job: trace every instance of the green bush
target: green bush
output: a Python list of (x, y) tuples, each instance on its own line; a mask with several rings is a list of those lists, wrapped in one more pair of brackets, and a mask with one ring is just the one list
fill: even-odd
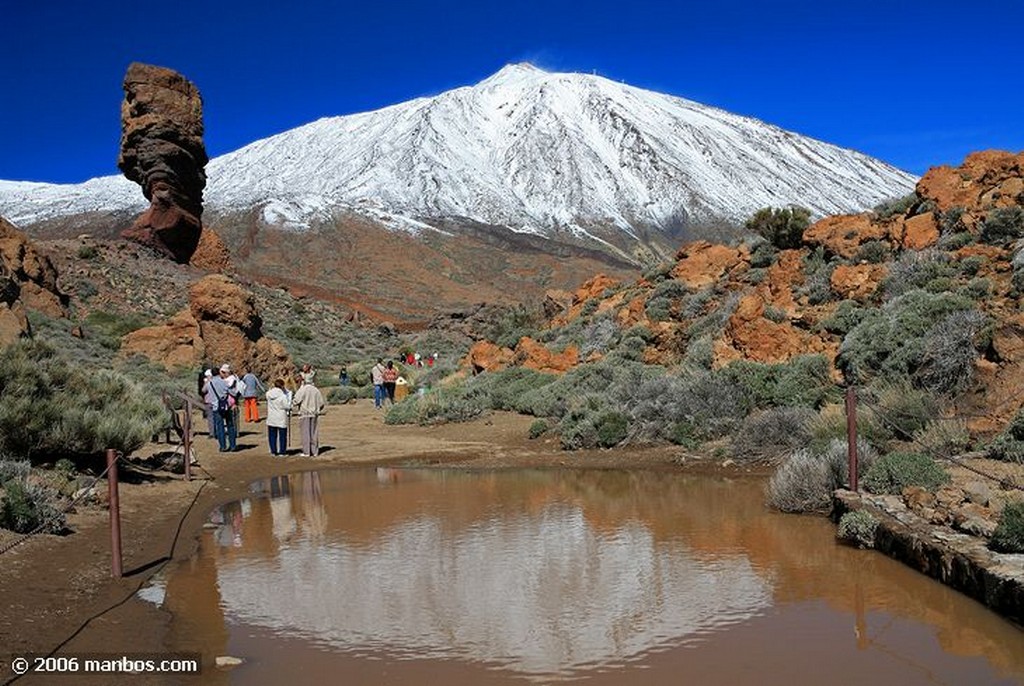
[(39, 484), (13, 479), (3, 484), (4, 494), (2, 506), (0, 506), (0, 527), (22, 534), (34, 531), (38, 528), (47, 533), (62, 533), (66, 528), (66, 518), (62, 511), (56, 506), (57, 494)]
[(599, 447), (609, 448), (617, 445), (626, 439), (628, 427), (628, 420), (626, 416), (618, 412), (611, 411), (606, 412), (599, 416), (595, 424), (597, 433), (596, 442)]
[(770, 207), (758, 210), (744, 225), (747, 229), (761, 236), (779, 249), (791, 249), (800, 247), (804, 231), (809, 227), (811, 212), (805, 208), (797, 207), (779, 209)]
[(298, 324), (294, 324), (285, 328), (284, 333), (287, 338), (302, 342), (309, 342), (313, 340), (313, 335), (309, 328), (303, 325)]
[[(973, 237), (968, 231), (967, 227), (963, 221), (963, 215), (965, 212), (965, 208), (961, 206), (954, 206), (939, 215), (939, 225), (941, 234), (944, 238), (967, 235), (970, 239), (964, 245), (968, 244), (973, 241)], [(964, 246), (951, 247), (943, 245), (943, 247), (950, 250), (954, 250)]]
[(859, 247), (854, 261), (861, 262), (867, 262), (873, 264), (880, 264), (888, 261), (891, 256), (891, 250), (889, 244), (884, 241), (873, 240), (864, 243)]
[(915, 371), (915, 382), (933, 393), (955, 395), (968, 389), (973, 381), (976, 361), (980, 354), (980, 350), (986, 347), (989, 341), (989, 319), (979, 311), (974, 309), (953, 312), (934, 325), (923, 338), (923, 348), (918, 367)]
[(933, 491), (950, 480), (949, 476), (932, 458), (918, 453), (902, 452), (892, 452), (876, 460), (864, 476), (864, 487), (872, 493), (899, 495), (907, 486), (918, 486)]
[(834, 388), (830, 375), (830, 364), (823, 355), (805, 355), (795, 357), (787, 363), (770, 364), (744, 361), (732, 362), (719, 372), (746, 392), (753, 406), (761, 408), (788, 406), (820, 407), (834, 395)]
[(874, 548), (875, 538), (879, 522), (872, 514), (862, 510), (845, 512), (839, 520), (837, 534), (840, 539), (853, 543), (863, 548)]
[(807, 297), (810, 305), (818, 305), (828, 302), (832, 299), (831, 277), (837, 262), (826, 259), (824, 248), (818, 246), (803, 259), (803, 268), (805, 276), (804, 285), (799, 289), (799, 293)]
[(98, 249), (92, 245), (83, 245), (78, 249), (77, 254), (78, 258), (84, 260), (92, 260), (98, 256)]
[(1000, 245), (1006, 245), (1024, 236), (1024, 207), (1014, 206), (994, 209), (989, 212), (981, 224), (980, 233), (980, 240), (986, 243)]
[(529, 430), (529, 439), (536, 439), (546, 433), (550, 428), (547, 421), (543, 419), (538, 419), (531, 423)]
[(962, 296), (947, 293), (935, 294), (920, 290), (913, 290), (886, 303), (880, 308), (867, 310), (859, 322), (844, 338), (835, 364), (849, 377), (863, 383), (876, 375), (892, 379), (907, 378), (919, 367), (926, 349), (926, 337), (933, 327), (954, 312), (974, 309), (976, 304)]
[(1006, 505), (995, 530), (989, 542), (989, 547), (996, 551), (1006, 553), (1024, 553), (1024, 502), (1014, 502)]
[(928, 249), (920, 251), (904, 251), (897, 260), (890, 265), (889, 272), (880, 285), (886, 299), (890, 300), (915, 289), (923, 289), (935, 292), (947, 290), (952, 278), (956, 276), (957, 269), (947, 253), (939, 250)]
[(666, 321), (672, 318), (673, 311), (677, 311), (684, 298), (689, 294), (689, 290), (683, 282), (673, 279), (668, 279), (659, 283), (646, 301), (645, 308), (648, 318), (654, 321)]
[(1001, 433), (987, 446), (986, 451), (991, 458), (1016, 463), (1024, 463), (1024, 409), (1020, 409), (1014, 416)]
[(904, 216), (913, 207), (918, 203), (919, 199), (915, 192), (905, 196), (884, 201), (876, 206), (873, 211), (876, 218), (880, 220), (888, 219), (897, 216)]
[(951, 457), (967, 451), (971, 444), (971, 437), (966, 422), (962, 419), (943, 418), (930, 421), (913, 435), (913, 445), (917, 452), (925, 454)]
[(9, 346), (0, 357), (0, 392), (6, 400), (0, 405), (0, 451), (18, 457), (81, 455), (97, 455), (110, 448), (128, 453), (138, 448), (169, 421), (165, 410), (156, 396), (121, 374), (106, 370), (94, 372), (69, 364), (48, 345), (37, 341), (22, 341)]
[(751, 245), (750, 262), (751, 267), (755, 269), (765, 269), (771, 266), (777, 260), (777, 248), (769, 241), (763, 240)]
[(333, 388), (328, 391), (326, 400), (330, 404), (346, 404), (361, 397), (365, 397), (365, 394), (361, 392), (360, 388), (355, 386), (350, 385), (348, 386), (341, 386)]
[(843, 300), (838, 306), (832, 316), (821, 321), (821, 325), (824, 330), (835, 335), (844, 336), (861, 322), (868, 311), (866, 308), (860, 306), (856, 301), (850, 300)]

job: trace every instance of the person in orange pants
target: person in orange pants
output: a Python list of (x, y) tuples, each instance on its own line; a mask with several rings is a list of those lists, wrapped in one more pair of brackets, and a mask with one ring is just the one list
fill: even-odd
[(264, 386), (251, 370), (245, 373), (241, 380), (244, 385), (244, 389), (242, 393), (244, 404), (245, 422), (260, 422), (257, 396), (261, 390), (265, 390)]

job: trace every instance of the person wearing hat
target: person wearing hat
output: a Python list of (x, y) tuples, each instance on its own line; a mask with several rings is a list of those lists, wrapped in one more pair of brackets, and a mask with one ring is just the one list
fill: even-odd
[(210, 382), (213, 377), (212, 369), (207, 368), (204, 373), (202, 384), (200, 388), (200, 394), (203, 398), (206, 406), (205, 411), (206, 417), (208, 421), (208, 435), (210, 439), (214, 439), (216, 435), (215, 417), (217, 401), (212, 392)]
[(219, 370), (219, 375), (213, 377), (209, 382), (210, 392), (214, 395), (215, 421), (215, 431), (221, 452), (237, 451), (237, 430), (236, 411), (238, 394), (237, 385), (237, 379), (231, 372), (230, 364), (223, 364)]
[(301, 384), (292, 399), (292, 411), (298, 415), (303, 457), (317, 457), (319, 452), (318, 421), (320, 415), (324, 414), (326, 406), (325, 398), (317, 387), (299, 375), (295, 382)]

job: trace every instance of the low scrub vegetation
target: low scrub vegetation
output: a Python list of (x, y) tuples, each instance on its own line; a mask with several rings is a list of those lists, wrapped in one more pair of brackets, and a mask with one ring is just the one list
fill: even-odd
[(804, 231), (810, 226), (811, 211), (801, 207), (790, 208), (764, 208), (757, 211), (745, 224), (745, 228), (761, 236), (778, 249), (790, 249), (800, 247)]
[[(773, 474), (768, 484), (767, 497), (769, 505), (784, 512), (825, 512), (831, 507), (833, 491), (848, 484), (849, 469), (848, 442), (837, 439), (821, 450), (801, 449), (792, 453)], [(876, 453), (866, 442), (858, 441), (858, 474), (865, 473), (873, 464)]]
[(918, 453), (906, 452), (892, 452), (876, 460), (866, 472), (863, 486), (872, 493), (898, 495), (902, 493), (904, 488), (911, 486), (918, 486), (933, 491), (950, 480), (948, 474), (930, 457)]
[(999, 552), (1010, 553), (1024, 553), (1024, 502), (1014, 502), (1006, 505), (989, 543), (989, 547)]
[(837, 534), (840, 539), (849, 542), (862, 548), (873, 548), (875, 543), (875, 537), (879, 524), (878, 520), (871, 514), (862, 510), (844, 513), (839, 520)]
[(30, 462), (0, 459), (0, 488), (2, 488), (2, 503), (0, 503), (0, 527), (19, 533), (27, 533), (38, 530), (48, 533), (62, 533), (66, 528), (66, 519), (62, 509), (64, 499), (59, 491), (46, 485), (32, 475)]
[(818, 416), (812, 409), (798, 407), (780, 407), (749, 415), (733, 435), (731, 441), (734, 456), (739, 460), (745, 462), (776, 462), (786, 455), (810, 443), (811, 437), (811, 423)]
[(6, 348), (0, 358), (0, 390), (5, 400), (0, 406), (0, 451), (15, 457), (30, 459), (79, 454), (84, 455), (101, 454), (107, 447), (129, 453), (141, 446), (167, 422), (167, 414), (156, 397), (120, 373), (104, 370), (92, 372), (70, 364), (46, 344), (34, 341), (21, 341)]

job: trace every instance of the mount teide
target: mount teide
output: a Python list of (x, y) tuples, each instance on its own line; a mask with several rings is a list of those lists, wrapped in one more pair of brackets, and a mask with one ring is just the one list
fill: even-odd
[[(522, 298), (548, 287), (571, 286), (596, 271), (624, 272), (652, 254), (665, 254), (712, 227), (738, 223), (761, 207), (800, 204), (820, 215), (860, 210), (912, 190), (916, 178), (870, 157), (687, 100), (631, 87), (593, 75), (550, 73), (522, 64), (508, 66), (479, 84), (361, 114), (323, 119), (254, 143), (209, 162), (204, 219), (225, 238), (241, 271), (266, 280), (305, 285), (346, 300), (365, 301), (377, 310), (412, 315), (473, 300)], [(137, 187), (121, 177), (104, 177), (73, 186), (0, 181), (0, 212), (36, 235), (51, 236), (90, 232), (110, 236), (145, 206)]]

